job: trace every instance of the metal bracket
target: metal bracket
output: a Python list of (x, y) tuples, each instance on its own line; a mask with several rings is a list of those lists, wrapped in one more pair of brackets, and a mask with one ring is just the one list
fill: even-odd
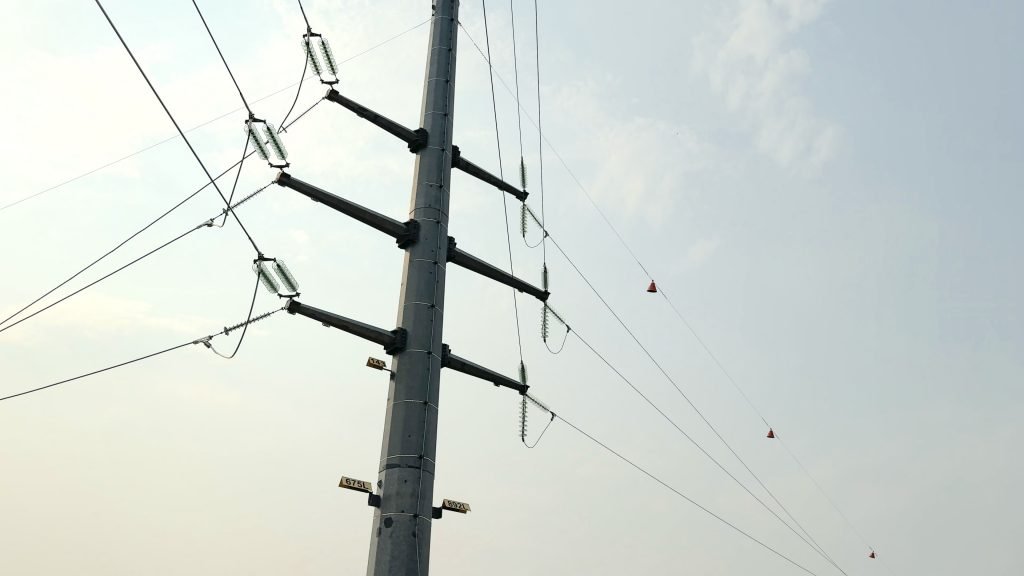
[(420, 226), (419, 221), (412, 219), (405, 222), (405, 231), (396, 237), (396, 243), (399, 248), (404, 249), (414, 244), (418, 241)]
[(406, 329), (401, 327), (399, 327), (391, 331), (393, 338), (392, 342), (384, 346), (385, 352), (390, 355), (393, 355), (405, 350), (407, 343), (408, 333)]
[(412, 131), (414, 135), (414, 138), (408, 141), (408, 148), (410, 152), (417, 153), (426, 147), (428, 142), (428, 131), (422, 127)]
[(379, 494), (369, 493), (368, 496), (368, 505), (376, 508), (380, 508), (381, 504), (381, 497)]

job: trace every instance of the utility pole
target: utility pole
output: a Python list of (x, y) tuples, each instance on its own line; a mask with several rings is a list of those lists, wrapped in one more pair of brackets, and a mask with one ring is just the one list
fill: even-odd
[[(549, 293), (463, 250), (447, 232), (451, 176), (453, 167), (525, 203), (528, 191), (513, 186), (466, 158), (457, 146), (452, 145), (458, 0), (435, 0), (426, 66), (420, 128), (413, 130), (341, 94), (334, 87), (336, 79), (320, 80), (330, 87), (324, 98), (350, 111), (406, 143), (416, 160), (409, 219), (404, 223), (304, 181), (282, 170), (275, 182), (394, 239), (398, 248), (405, 251), (404, 272), (396, 329), (387, 330), (297, 301), (299, 293), (288, 295), (287, 311), (383, 346), (386, 353), (393, 356), (377, 485), (343, 476), (339, 486), (368, 494), (368, 505), (375, 508), (367, 572), (368, 576), (428, 576), (432, 522), (446, 511), (464, 514), (470, 510), (467, 503), (444, 499), (440, 507), (434, 507), (440, 371), (444, 367), (527, 396), (529, 386), (524, 381), (513, 379), (452, 353), (451, 348), (442, 341), (446, 266), (448, 262), (535, 298), (545, 306)], [(303, 36), (311, 63), (316, 61), (307, 36)], [(381, 370), (385, 363), (371, 358), (367, 366)]]
[(458, 0), (435, 0), (426, 64), (420, 126), (426, 131), (426, 144), (417, 154), (409, 217), (419, 224), (419, 240), (406, 251), (397, 325), (407, 332), (406, 347), (395, 355), (389, 389), (377, 486), (381, 504), (374, 512), (367, 576), (424, 576), (428, 575), (437, 438), (440, 374), (442, 366), (442, 335), (448, 238), (448, 216), (452, 162), (452, 143)]

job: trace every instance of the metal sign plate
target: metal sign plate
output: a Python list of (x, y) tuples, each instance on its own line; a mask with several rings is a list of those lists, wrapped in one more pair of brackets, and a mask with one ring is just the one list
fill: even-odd
[(447, 499), (442, 500), (442, 509), (465, 514), (471, 510), (470, 505), (467, 503)]
[(369, 493), (373, 493), (373, 486), (370, 482), (346, 477), (343, 476), (340, 481), (339, 486), (340, 487), (361, 492)]

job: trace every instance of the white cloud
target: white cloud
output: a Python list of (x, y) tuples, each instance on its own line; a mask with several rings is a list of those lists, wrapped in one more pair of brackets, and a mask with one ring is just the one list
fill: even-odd
[(687, 126), (673, 124), (663, 119), (637, 115), (623, 117), (620, 110), (608, 110), (604, 96), (610, 91), (608, 87), (589, 82), (565, 86), (550, 99), (553, 117), (570, 118), (565, 123), (572, 126), (586, 126), (594, 133), (575, 143), (580, 158), (567, 160), (574, 166), (593, 166), (582, 173), (589, 174), (584, 184), (602, 207), (625, 211), (629, 215), (638, 213), (656, 225), (667, 218), (694, 175), (707, 169), (713, 156), (710, 147)]
[(841, 129), (833, 122), (819, 117), (800, 88), (800, 80), (811, 72), (810, 60), (805, 52), (791, 45), (792, 37), (819, 17), (826, 0), (741, 0), (737, 10), (719, 30), (697, 39), (695, 49), (695, 68), (706, 75), (715, 93), (723, 97), (729, 109), (738, 114), (753, 133), (754, 141), (759, 150), (782, 166), (800, 171), (814, 171), (830, 160), (835, 151)]

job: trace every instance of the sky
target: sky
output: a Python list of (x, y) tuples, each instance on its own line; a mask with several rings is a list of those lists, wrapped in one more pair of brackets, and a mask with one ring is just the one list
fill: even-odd
[[(468, 159), (515, 182), (520, 155), (529, 169), (530, 206), (544, 205), (548, 231), (672, 379), (668, 380), (549, 242), (551, 306), (695, 442), (691, 443), (571, 334), (557, 356), (540, 341), (540, 304), (526, 296), (517, 300), (523, 352), (532, 391), (563, 417), (671, 486), (671, 492), (556, 419), (533, 450), (519, 443), (519, 396), (457, 373), (443, 372), (435, 496), (471, 503), (468, 516), (447, 515), (433, 525), (431, 570), (447, 575), (680, 573), (786, 575), (804, 573), (677, 495), (691, 499), (814, 573), (840, 574), (701, 453), (698, 445), (775, 510), (772, 500), (680, 395), (685, 395), (847, 575), (1020, 575), (1024, 469), (1019, 447), (1024, 396), (1024, 277), (1020, 156), (1024, 146), (1024, 48), (1018, 35), (1024, 4), (1007, 1), (750, 0), (541, 3), (536, 36), (532, 2), (513, 1), (517, 56), (509, 3), (482, 3), (470, 0), (461, 3), (454, 139)], [(235, 359), (225, 360), (199, 345), (0, 403), (0, 552), (5, 574), (356, 574), (365, 571), (372, 514), (362, 495), (337, 488), (341, 475), (373, 481), (378, 464), (388, 377), (363, 365), (380, 347), (300, 317), (278, 314), (251, 327)], [(0, 226), (8, 273), (0, 288), (0, 319), (17, 311), (208, 181), (92, 1), (7, 2), (0, 30), (1, 109), (6, 112)], [(253, 288), (252, 247), (230, 219), (223, 228), (206, 228), (0, 335), (0, 397), (48, 384), (213, 334), (245, 319)], [(272, 186), (237, 211), (265, 254), (283, 259), (301, 282), (302, 302), (390, 329), (395, 323), (403, 257), (392, 240), (283, 188)], [(244, 141), (241, 101), (191, 4), (107, 1), (104, 5), (208, 168), (216, 174), (239, 159)], [(430, 18), (427, 0), (304, 1), (311, 25), (327, 37), (341, 62), (339, 91), (409, 127), (418, 126), (427, 25), (371, 49)], [(336, 105), (323, 101), (284, 134), (293, 176), (403, 220), (415, 161), (402, 143)], [(200, 2), (242, 90), (258, 115), (279, 122), (292, 103), (302, 67), (302, 17), (295, 2)], [(447, 278), (444, 340), (461, 356), (514, 377), (520, 360), (511, 290), (452, 266)], [(502, 194), (463, 174), (454, 174), (449, 227), (463, 249), (505, 268), (509, 262)], [(210, 188), (40, 304), (50, 303), (220, 213), (223, 201)], [(515, 273), (537, 284), (545, 256), (518, 237), (518, 205), (508, 204)], [(265, 186), (277, 171), (252, 159), (238, 177), (239, 196)], [(494, 65), (499, 162), (487, 64), (478, 51), (488, 37)], [(685, 318), (682, 322), (605, 222), (602, 212)], [(322, 98), (325, 88), (310, 79), (298, 95), (296, 114)], [(165, 140), (171, 140), (15, 205), (10, 204)], [(279, 309), (282, 300), (260, 291), (255, 313)], [(535, 441), (549, 416), (533, 409), (528, 436)], [(212, 340), (219, 352), (233, 351), (239, 332)], [(545, 149), (538, 146), (538, 84)], [(516, 72), (524, 117), (516, 118)], [(770, 441), (762, 415), (780, 438)]]

